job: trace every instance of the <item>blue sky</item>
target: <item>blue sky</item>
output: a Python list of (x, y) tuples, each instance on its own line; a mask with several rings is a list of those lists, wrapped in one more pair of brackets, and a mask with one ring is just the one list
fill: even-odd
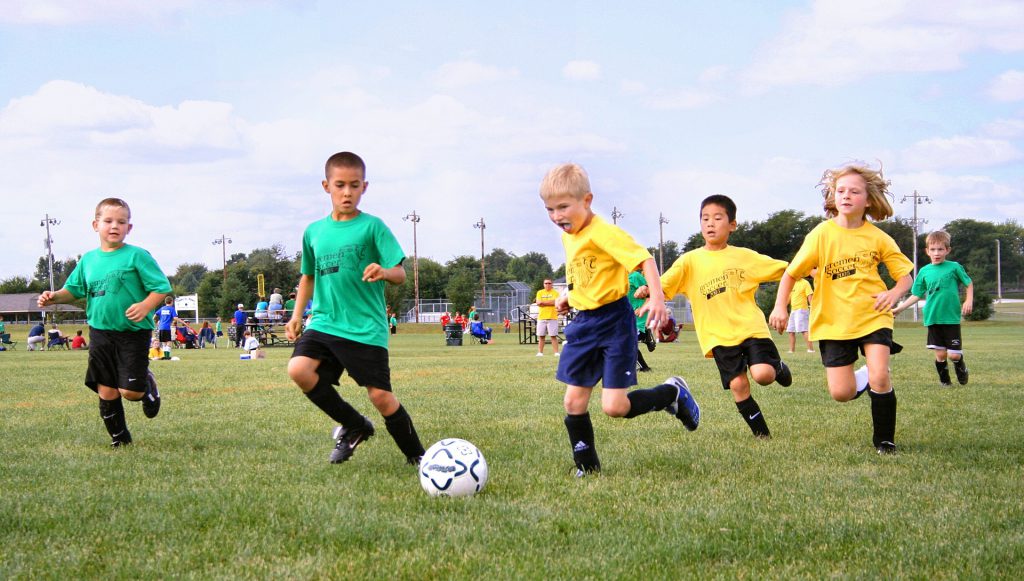
[(361, 208), (386, 220), (411, 257), (413, 227), (401, 217), (418, 212), (418, 254), (443, 262), (462, 254), (479, 255), (480, 233), (472, 224), (486, 220), (485, 245), (520, 254), (537, 250), (562, 263), (559, 232), (548, 222), (536, 190), (546, 169), (564, 161), (579, 161), (590, 173), (598, 214), (624, 213), (620, 223), (644, 245), (657, 245), (659, 213), (666, 217), (665, 238), (682, 242), (697, 231), (698, 202), (707, 195), (723, 192), (737, 200), (740, 221), (759, 220), (784, 208), (819, 215), (821, 171), (858, 159), (881, 165), (892, 184), (898, 216), (911, 217), (914, 208), (900, 199), (916, 190), (933, 201), (917, 207), (927, 231), (956, 218), (1024, 222), (1024, 3), (1016, 0), (910, 0), (745, 2), (520, 2), (498, 6), (468, 2), (204, 2), (184, 0), (144, 3), (125, 0), (0, 0), (0, 198), (3, 202), (0, 278), (30, 275), (44, 250), (41, 220), (47, 213), (63, 221), (52, 233), (57, 258), (78, 255), (98, 245), (90, 224), (95, 203), (112, 194), (131, 203), (135, 228), (128, 240), (150, 250), (170, 275), (184, 261), (220, 268), (221, 248), (210, 243), (226, 233), (230, 254), (281, 243), (290, 254), (298, 250), (304, 226), (329, 212), (329, 200), (320, 187), (324, 159), (336, 151), (354, 150), (367, 160), (370, 185)]

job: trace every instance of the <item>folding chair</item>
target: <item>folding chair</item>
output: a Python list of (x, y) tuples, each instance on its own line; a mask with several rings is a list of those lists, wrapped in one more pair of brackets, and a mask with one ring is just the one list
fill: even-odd
[(0, 335), (0, 344), (6, 349), (14, 350), (16, 348), (17, 342), (11, 340), (11, 336), (10, 333), (4, 333)]

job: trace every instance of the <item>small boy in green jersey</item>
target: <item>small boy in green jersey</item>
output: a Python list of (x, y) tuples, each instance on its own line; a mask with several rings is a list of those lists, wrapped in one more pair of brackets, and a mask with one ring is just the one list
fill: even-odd
[(332, 213), (309, 225), (303, 234), (301, 268), (296, 304), (305, 305), (312, 298), (313, 304), (309, 323), (303, 332), (303, 310), (295, 309), (285, 327), (287, 339), (297, 342), (287, 368), (289, 376), (312, 403), (341, 425), (334, 429), (335, 448), (330, 455), (331, 464), (349, 460), (357, 446), (375, 434), (374, 424), (342, 398), (335, 388), (343, 371), (347, 371), (355, 382), (366, 389), (371, 402), (384, 418), (385, 426), (409, 464), (418, 465), (424, 451), (410, 416), (393, 393), (390, 378), (388, 345), (389, 329), (384, 292), (384, 283), (401, 284), (405, 281), (404, 253), (390, 229), (378, 218), (357, 209), (367, 186), (364, 161), (354, 153), (343, 152), (332, 155), (326, 162), (323, 188), (331, 197)]
[[(920, 270), (912, 286), (910, 296), (893, 309), (894, 316), (924, 298), (926, 302), (923, 308), (924, 322), (928, 332), (927, 347), (935, 352), (935, 366), (942, 386), (951, 386), (947, 360), (952, 360), (958, 381), (962, 386), (968, 383), (968, 370), (963, 357), (960, 322), (961, 315), (969, 315), (973, 309), (973, 282), (959, 263), (945, 259), (951, 250), (949, 233), (939, 230), (930, 233), (926, 238), (927, 252), (931, 262)], [(966, 287), (964, 303), (960, 304), (959, 291), (960, 284)]]
[(122, 397), (131, 401), (141, 401), (144, 414), (151, 419), (158, 414), (161, 401), (155, 378), (149, 370), (148, 346), (154, 326), (153, 313), (172, 289), (168, 279), (150, 253), (139, 247), (125, 244), (124, 239), (132, 229), (130, 208), (127, 203), (117, 198), (106, 198), (97, 205), (93, 227), (100, 239), (100, 247), (84, 254), (68, 278), (63, 288), (55, 292), (45, 291), (38, 298), (38, 307), (70, 302), (77, 298), (86, 297), (86, 312), (90, 328), (88, 365), (84, 383), (99, 395), (100, 415), (112, 439), (111, 446), (115, 448), (132, 443), (132, 437), (127, 427)]
[(700, 211), (701, 232), (706, 245), (682, 255), (660, 278), (667, 299), (684, 293), (692, 304), (695, 328), (704, 357), (715, 359), (723, 389), (731, 391), (736, 407), (755, 437), (770, 438), (770, 432), (759, 405), (752, 397), (748, 375), (761, 386), (776, 382), (785, 387), (792, 384), (791, 372), (781, 358), (762, 312), (755, 302), (755, 295), (760, 283), (779, 280), (784, 273), (787, 263), (742, 247), (729, 246), (729, 235), (737, 228), (735, 203), (725, 195), (712, 195), (702, 201)]

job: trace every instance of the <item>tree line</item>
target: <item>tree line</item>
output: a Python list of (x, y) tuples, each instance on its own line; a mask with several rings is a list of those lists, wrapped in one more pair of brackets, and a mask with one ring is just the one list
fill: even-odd
[[(281, 244), (248, 252), (232, 254), (224, 270), (211, 270), (199, 263), (183, 263), (170, 278), (175, 295), (198, 294), (201, 317), (228, 317), (240, 302), (251, 309), (257, 300), (258, 276), (262, 273), (266, 294), (279, 287), (286, 296), (296, 286), (299, 276), (300, 254), (288, 255)], [(1011, 220), (1000, 224), (969, 219), (956, 219), (942, 227), (952, 236), (952, 250), (948, 258), (961, 263), (974, 281), (976, 289), (976, 305), (980, 306), (994, 294), (997, 277), (996, 244), (998, 239), (1003, 289), (1024, 289), (1024, 228)], [(772, 213), (766, 220), (741, 222), (730, 238), (730, 245), (746, 247), (781, 260), (791, 260), (808, 232), (825, 219), (790, 210)], [(480, 289), (480, 258), (463, 254), (443, 263), (424, 257), (418, 259), (420, 299), (445, 299), (453, 303), (453, 309), (467, 311)], [(517, 255), (496, 247), (485, 256), (486, 282), (491, 283), (519, 281), (529, 285), (534, 292), (541, 288), (544, 278), (564, 278), (565, 265), (554, 268), (545, 254), (538, 252)], [(32, 278), (17, 276), (0, 280), (0, 293), (40, 292), (50, 287), (47, 257), (39, 259)], [(648, 249), (666, 270), (682, 253), (703, 246), (703, 237), (697, 232), (681, 244), (672, 240)], [(909, 221), (887, 220), (875, 224), (894, 238), (907, 257), (912, 257), (914, 231)], [(414, 298), (412, 256), (404, 262), (408, 280), (402, 285), (386, 285), (386, 299), (397, 311)], [(54, 259), (54, 288), (61, 288), (77, 263), (77, 258)], [(918, 267), (928, 264), (925, 239), (927, 231), (918, 234)], [(757, 299), (763, 307), (774, 302), (774, 290), (770, 285)]]

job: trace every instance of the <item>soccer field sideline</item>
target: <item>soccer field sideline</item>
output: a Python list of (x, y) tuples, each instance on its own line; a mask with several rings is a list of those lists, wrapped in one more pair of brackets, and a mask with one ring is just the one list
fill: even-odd
[[(391, 349), (394, 381), (426, 444), (444, 437), (465, 437), (482, 449), (491, 468), (490, 483), (473, 499), (430, 499), (383, 431), (342, 466), (327, 465), (330, 427), (289, 382), (283, 368), (290, 350), (270, 349), (267, 361), (237, 361), (237, 350), (180, 351), (182, 362), (153, 362), (167, 399), (160, 417), (147, 422), (135, 406), (127, 409), (136, 449), (111, 452), (96, 410), (94, 395), (81, 385), (84, 352), (4, 353), (0, 359), (0, 412), (5, 430), (0, 527), (0, 577), (265, 577), (465, 578), (483, 575), (523, 578), (827, 577), (1006, 577), (1024, 564), (1021, 401), (1024, 366), (1017, 355), (1022, 327), (984, 323), (964, 327), (971, 385), (938, 389), (920, 327), (899, 326), (896, 337), (908, 348), (892, 362), (900, 406), (897, 458), (880, 459), (871, 447), (868, 405), (831, 403), (817, 354), (786, 355), (797, 379), (793, 388), (754, 387), (775, 439), (755, 442), (717, 381), (714, 364), (699, 357), (691, 331), (678, 344), (662, 345), (648, 358), (656, 372), (639, 376), (644, 387), (680, 371), (691, 382), (705, 415), (700, 430), (691, 434), (664, 415), (613, 421), (591, 407), (606, 473), (580, 482), (570, 477), (571, 459), (561, 419), (562, 386), (552, 378), (556, 361), (499, 334), (495, 345), (444, 346), (441, 334), (398, 334)], [(361, 410), (374, 417), (364, 395), (345, 378), (341, 393)], [(96, 550), (96, 538), (107, 539), (108, 548)]]

